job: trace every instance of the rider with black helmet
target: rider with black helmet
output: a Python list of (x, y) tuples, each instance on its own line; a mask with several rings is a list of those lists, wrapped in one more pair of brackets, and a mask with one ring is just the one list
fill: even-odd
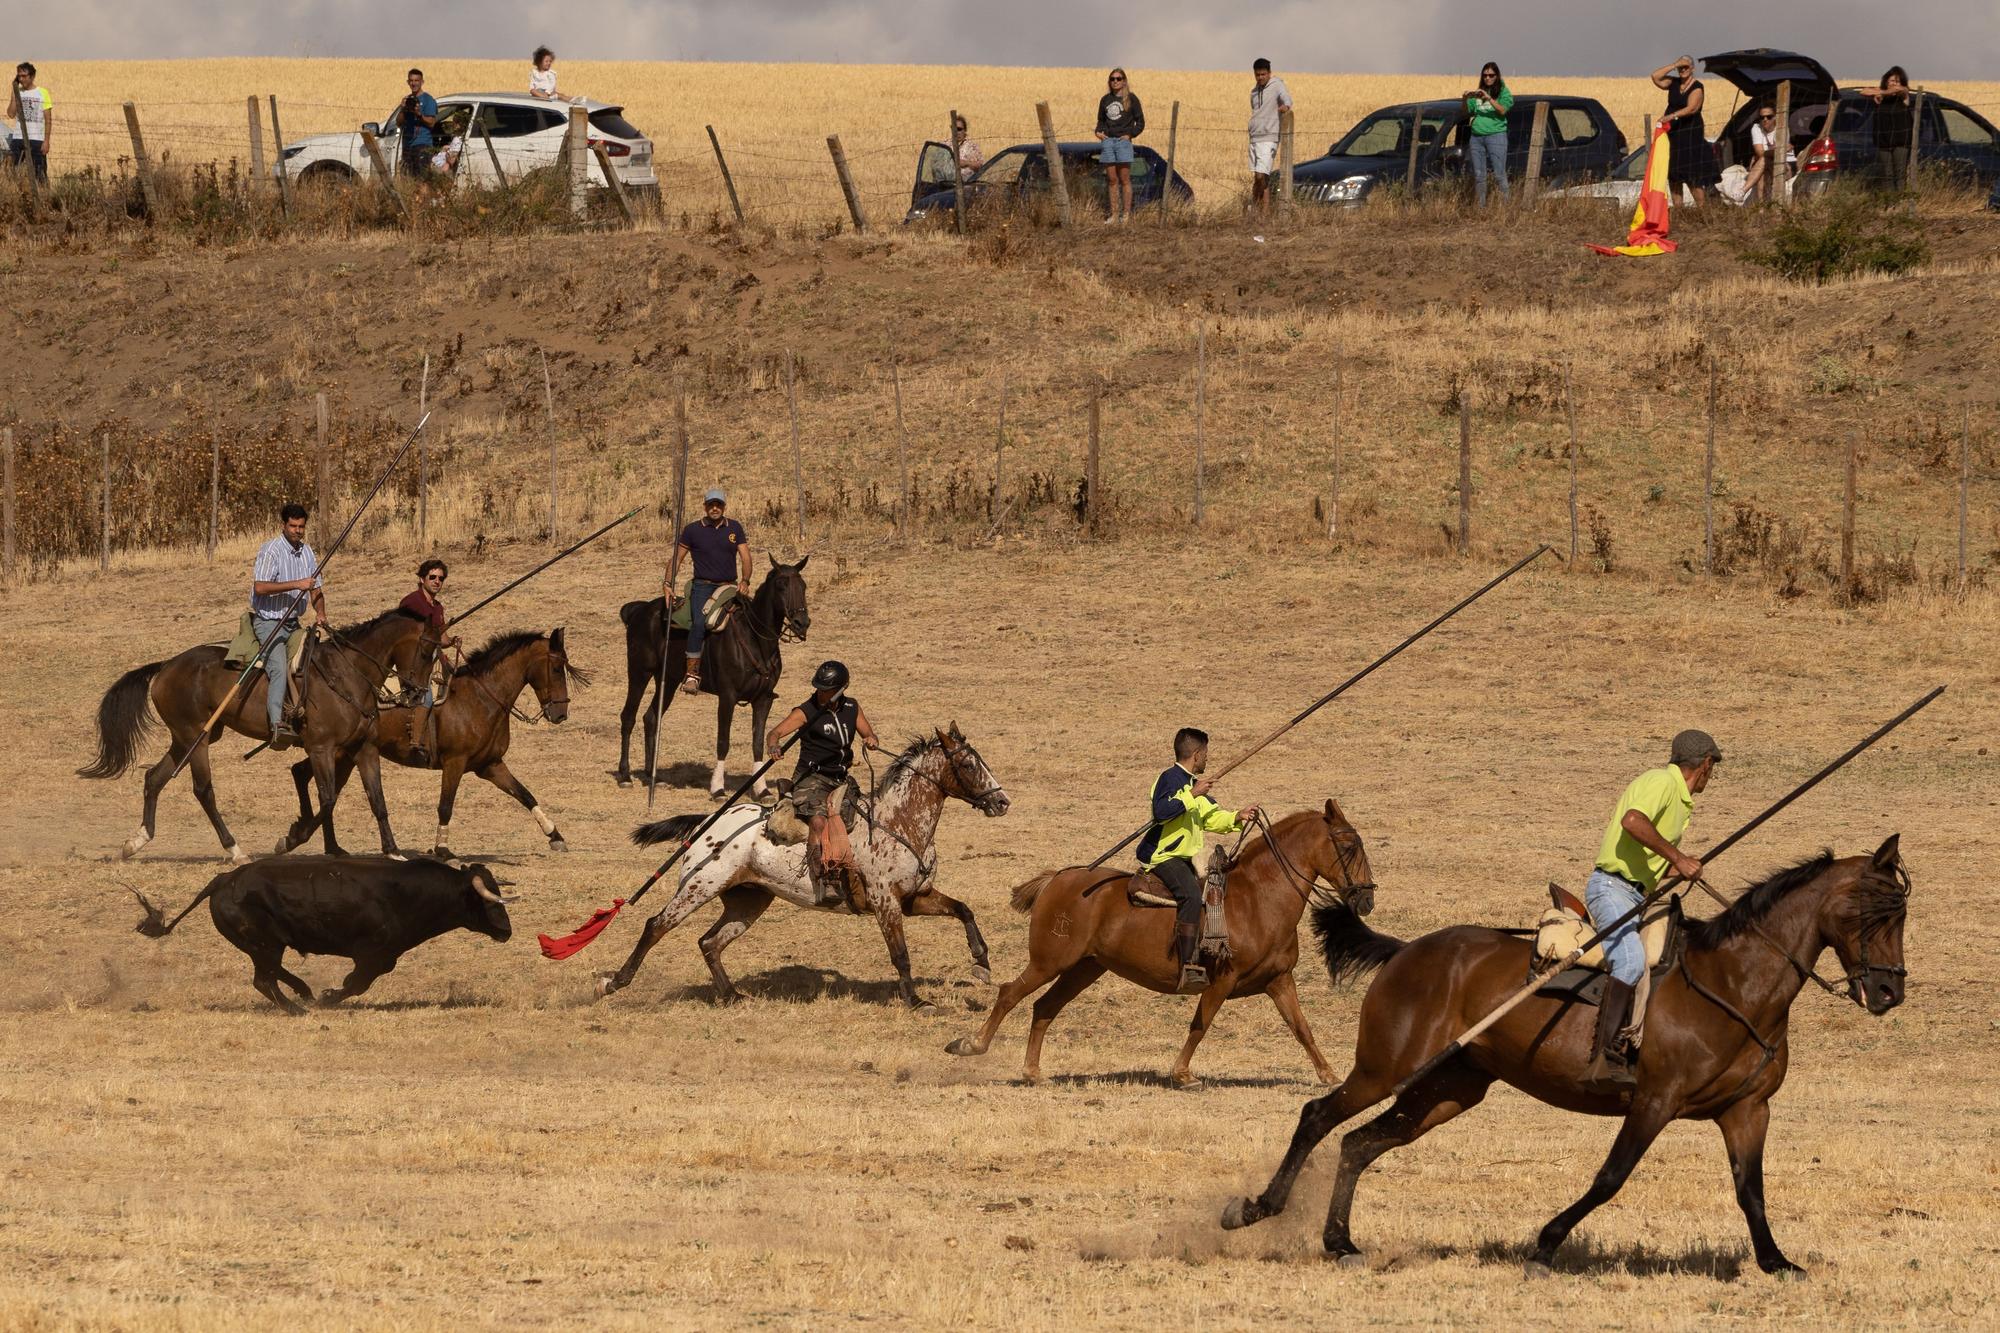
[(868, 749), (881, 749), (871, 725), (857, 701), (844, 693), (851, 677), (843, 663), (831, 660), (822, 663), (812, 677), (813, 695), (789, 712), (766, 736), (766, 749), (773, 752), (795, 733), (800, 733), (799, 757), (789, 798), (798, 817), (810, 825), (809, 861), (815, 884), (822, 896), (844, 897), (844, 886), (823, 881), (820, 872), (834, 867), (822, 863), (829, 821), (839, 820), (831, 802), (847, 779), (854, 760), (853, 744), (857, 736)]

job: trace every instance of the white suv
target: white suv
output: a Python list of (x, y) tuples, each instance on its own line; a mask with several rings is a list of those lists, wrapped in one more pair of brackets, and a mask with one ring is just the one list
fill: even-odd
[[(537, 170), (560, 166), (572, 107), (567, 103), (541, 100), (524, 93), (462, 93), (439, 98), (433, 152), (440, 151), (455, 138), (462, 138), (454, 177), (485, 187), (495, 184), (496, 166), (510, 184)], [(299, 183), (340, 184), (373, 177), (374, 169), (359, 132), (311, 136), (283, 146), (279, 169)], [(603, 143), (622, 185), (628, 189), (657, 190), (652, 142), (622, 117), (622, 107), (584, 100), (581, 105), (588, 114), (590, 144)], [(392, 172), (400, 170), (401, 137), (395, 121), (400, 99), (383, 123), (368, 123), (361, 128), (377, 134), (383, 159)], [(591, 188), (603, 188), (604, 182), (593, 152), (586, 177)]]

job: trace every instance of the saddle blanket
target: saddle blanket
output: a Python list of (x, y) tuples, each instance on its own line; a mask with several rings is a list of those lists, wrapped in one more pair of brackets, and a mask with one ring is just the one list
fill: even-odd
[[(733, 585), (726, 585), (712, 594), (704, 608), (704, 618), (707, 630), (713, 632), (721, 628), (729, 612), (739, 599), (739, 590)], [(672, 627), (684, 632), (691, 628), (691, 602), (685, 599), (673, 610), (670, 623)]]
[[(261, 645), (253, 628), (254, 614), (246, 610), (241, 615), (237, 631), (225, 651), (224, 666), (240, 668), (247, 665), (256, 655)], [(295, 630), (289, 640), (289, 666), (296, 669), (308, 636)]]
[[(1551, 883), (1552, 905), (1538, 921), (1529, 980), (1552, 961), (1566, 957), (1595, 933), (1596, 927), (1570, 905), (1575, 899)], [(1677, 964), (1683, 943), (1679, 899), (1672, 895), (1648, 907), (1641, 920), (1640, 933), (1650, 980), (1657, 980)], [(1608, 963), (1600, 946), (1591, 946), (1574, 965), (1555, 975), (1537, 989), (1540, 995), (1598, 1005), (1609, 976)]]

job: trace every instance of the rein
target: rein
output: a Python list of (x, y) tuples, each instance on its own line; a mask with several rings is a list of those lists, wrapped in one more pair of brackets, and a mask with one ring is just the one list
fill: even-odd
[[(936, 848), (931, 846), (928, 858), (907, 838), (886, 822), (875, 817), (880, 796), (872, 790), (856, 802), (864, 823), (870, 831), (870, 839), (878, 828), (911, 854), (918, 867), (918, 889), (930, 880), (936, 870)], [(975, 805), (1005, 790), (998, 784), (972, 794), (958, 760), (959, 751), (967, 751), (987, 772), (983, 759), (969, 741), (960, 740), (958, 750), (945, 750), (948, 763), (960, 786), (969, 792), (963, 799)], [(915, 757), (902, 770), (911, 776), (928, 782), (946, 799), (956, 794), (942, 782), (917, 767)], [(869, 767), (871, 789), (876, 783), (872, 760), (865, 749), (862, 757)], [(921, 748), (928, 750), (931, 743), (925, 742)]]
[[(1345, 891), (1321, 883), (1318, 875), (1306, 875), (1292, 863), (1275, 836), (1275, 827), (1260, 810), (1253, 820), (1253, 826), (1260, 825), (1265, 829), (1265, 845), (1272, 853), (1289, 885), (1308, 904), (1324, 901), (1323, 894), (1343, 902), (1363, 891), (1372, 892), (1376, 886), (1372, 880), (1360, 881), (1354, 874), (1353, 861), (1360, 852), (1349, 853), (1337, 838), (1330, 839), (1344, 879), (1348, 881)], [(1238, 852), (1251, 830), (1247, 825), (1229, 854), (1230, 865), (1235, 865)]]

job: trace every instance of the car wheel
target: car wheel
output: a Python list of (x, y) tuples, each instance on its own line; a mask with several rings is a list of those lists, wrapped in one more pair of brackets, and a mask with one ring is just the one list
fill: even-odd
[(328, 161), (312, 164), (299, 175), (300, 188), (318, 190), (344, 189), (352, 185), (355, 179), (354, 173), (342, 163)]

